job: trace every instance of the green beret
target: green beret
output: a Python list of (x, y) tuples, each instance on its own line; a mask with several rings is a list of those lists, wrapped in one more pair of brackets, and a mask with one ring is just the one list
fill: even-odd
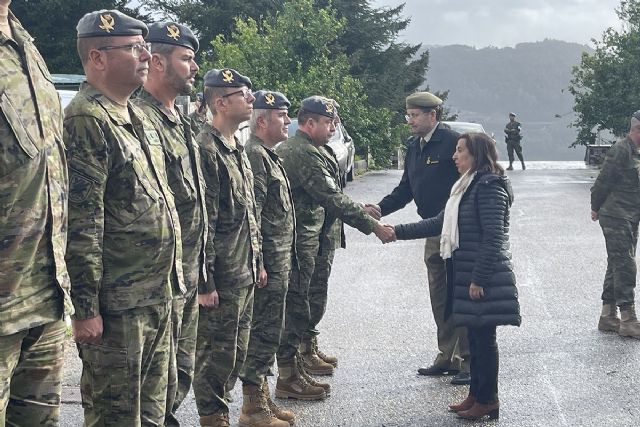
[(79, 21), (76, 28), (77, 32), (77, 38), (98, 37), (125, 36), (130, 36), (141, 35), (145, 38), (148, 33), (148, 28), (143, 22), (133, 18), (117, 10), (101, 10), (85, 14)]
[(187, 27), (181, 24), (173, 22), (163, 22), (161, 23), (154, 23), (150, 25), (148, 35), (145, 39), (148, 43), (158, 43), (182, 46), (197, 52), (199, 48), (199, 42), (191, 30)]
[(250, 89), (252, 85), (251, 80), (247, 77), (242, 75), (233, 69), (227, 68), (221, 70), (215, 69), (210, 70), (203, 76), (204, 86), (213, 87), (240, 87), (245, 86)]
[(442, 105), (443, 101), (438, 97), (429, 92), (423, 91), (425, 92), (417, 92), (413, 93), (406, 98), (406, 108), (435, 108)]
[(269, 91), (265, 90), (261, 90), (254, 93), (255, 100), (253, 104), (253, 109), (288, 109), (291, 105), (290, 101), (287, 99), (285, 95), (279, 92)]
[(319, 96), (312, 96), (307, 98), (302, 101), (300, 109), (310, 113), (313, 113), (325, 116), (333, 119), (336, 114), (336, 110), (335, 106), (334, 101), (325, 97)]

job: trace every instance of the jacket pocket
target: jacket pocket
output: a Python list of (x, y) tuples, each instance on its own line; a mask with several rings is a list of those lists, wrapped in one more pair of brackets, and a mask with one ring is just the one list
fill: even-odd
[(28, 132), (27, 128), (14, 107), (6, 93), (2, 93), (0, 96), (0, 109), (2, 114), (3, 114), (8, 126), (12, 132), (22, 153), (32, 159), (38, 154), (39, 150), (33, 138)]
[(84, 370), (81, 381), (82, 397), (82, 407), (94, 408), (107, 411), (110, 413), (123, 415), (130, 414), (132, 410), (131, 382), (127, 351), (126, 349), (89, 344), (80, 344), (80, 352)]

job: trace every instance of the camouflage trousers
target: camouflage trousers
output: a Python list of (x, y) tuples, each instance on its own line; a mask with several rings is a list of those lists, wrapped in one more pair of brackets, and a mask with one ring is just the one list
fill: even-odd
[(291, 272), (288, 291), (286, 297), (285, 324), (277, 354), (277, 359), (282, 361), (293, 359), (299, 350), (304, 335), (308, 329), (311, 318), (309, 296), (309, 289), (315, 267), (315, 260), (318, 252), (317, 247), (302, 251), (299, 247), (297, 254), (298, 266), (294, 266)]
[(309, 288), (308, 294), (310, 310), (310, 318), (309, 325), (303, 339), (308, 339), (319, 334), (317, 327), (324, 315), (326, 311), (328, 299), (328, 293), (329, 279), (335, 253), (335, 248), (324, 249), (322, 253), (317, 256), (315, 260), (315, 266)]
[(6, 336), (0, 336), (0, 427), (11, 426), (57, 426), (60, 408), (62, 372), (64, 357), (64, 345), (66, 326), (64, 321), (59, 320)]
[(623, 306), (633, 304), (635, 300), (634, 291), (636, 284), (636, 276), (637, 270), (635, 257), (638, 238), (638, 222), (602, 215), (599, 220), (605, 239), (607, 254), (607, 268), (604, 281), (602, 297), (603, 303), (614, 303), (619, 306)]
[(238, 326), (238, 333), (236, 349), (236, 358), (234, 368), (227, 381), (225, 388), (226, 392), (229, 393), (234, 389), (241, 370), (245, 362), (247, 355), (248, 347), (250, 339), (251, 327), (253, 315), (253, 311), (255, 310), (255, 293), (258, 288), (254, 288), (254, 299), (252, 302), (252, 309), (244, 311), (240, 319)]
[(78, 344), (79, 354), (83, 364), (81, 383), (82, 404), (84, 408), (85, 426), (164, 426), (171, 347), (171, 301), (166, 303), (132, 309), (121, 312), (103, 314), (104, 331), (101, 344)]
[(174, 298), (172, 306), (172, 345), (167, 393), (167, 412), (165, 422), (167, 426), (180, 426), (175, 414), (176, 412), (190, 390), (193, 379), (194, 370), (198, 317), (198, 307), (197, 290), (193, 289), (186, 296)]
[(521, 143), (520, 141), (508, 140), (507, 142), (506, 140), (508, 158), (510, 163), (513, 163), (514, 159), (514, 151), (520, 161), (523, 162), (523, 156)]
[[(216, 309), (201, 307), (199, 311), (195, 371), (193, 385), (198, 411), (200, 416), (210, 415), (217, 412), (229, 412), (228, 403), (225, 398), (226, 384), (236, 365), (238, 339), (240, 319), (244, 316), (251, 316), (253, 308), (254, 285), (228, 289), (218, 289), (219, 305)], [(246, 353), (246, 346), (242, 351)]]
[(279, 345), (282, 332), (284, 326), (285, 304), (289, 280), (290, 271), (269, 272), (267, 287), (255, 290), (253, 314), (247, 356), (241, 371), (241, 378), (243, 383), (261, 385), (274, 362)]

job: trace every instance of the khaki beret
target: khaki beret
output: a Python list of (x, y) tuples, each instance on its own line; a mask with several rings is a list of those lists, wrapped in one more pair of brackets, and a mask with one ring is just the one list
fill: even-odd
[(156, 43), (167, 44), (185, 47), (194, 51), (197, 52), (199, 48), (199, 44), (198, 40), (193, 33), (188, 27), (178, 23), (172, 22), (162, 22), (149, 25), (149, 33), (145, 40), (149, 43)]
[(423, 91), (425, 92), (416, 92), (409, 95), (406, 99), (406, 108), (434, 108), (442, 105), (443, 101), (438, 97), (429, 92)]
[(148, 28), (143, 22), (129, 16), (117, 10), (100, 10), (85, 14), (79, 21), (76, 28), (77, 32), (77, 38), (94, 37), (129, 36), (141, 35), (145, 38), (148, 33)]

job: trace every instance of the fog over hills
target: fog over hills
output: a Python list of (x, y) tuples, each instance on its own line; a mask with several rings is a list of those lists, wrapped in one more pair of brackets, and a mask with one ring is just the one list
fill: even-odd
[(459, 114), (458, 120), (482, 123), (487, 131), (495, 133), (502, 159), (506, 159), (506, 148), (503, 130), (510, 111), (516, 112), (523, 127), (523, 149), (526, 160), (580, 160), (584, 154), (584, 148), (572, 149), (567, 147), (575, 140), (576, 130), (567, 126), (574, 118), (572, 111), (573, 97), (566, 90), (572, 77), (571, 73), (572, 67), (579, 64), (582, 52), (592, 52), (589, 46), (555, 40), (546, 40), (539, 42), (518, 44), (514, 47), (497, 48), (489, 47), (479, 49), (463, 45), (429, 46), (430, 58), (427, 80), (430, 89), (435, 91), (450, 90), (446, 104), (451, 110)]

